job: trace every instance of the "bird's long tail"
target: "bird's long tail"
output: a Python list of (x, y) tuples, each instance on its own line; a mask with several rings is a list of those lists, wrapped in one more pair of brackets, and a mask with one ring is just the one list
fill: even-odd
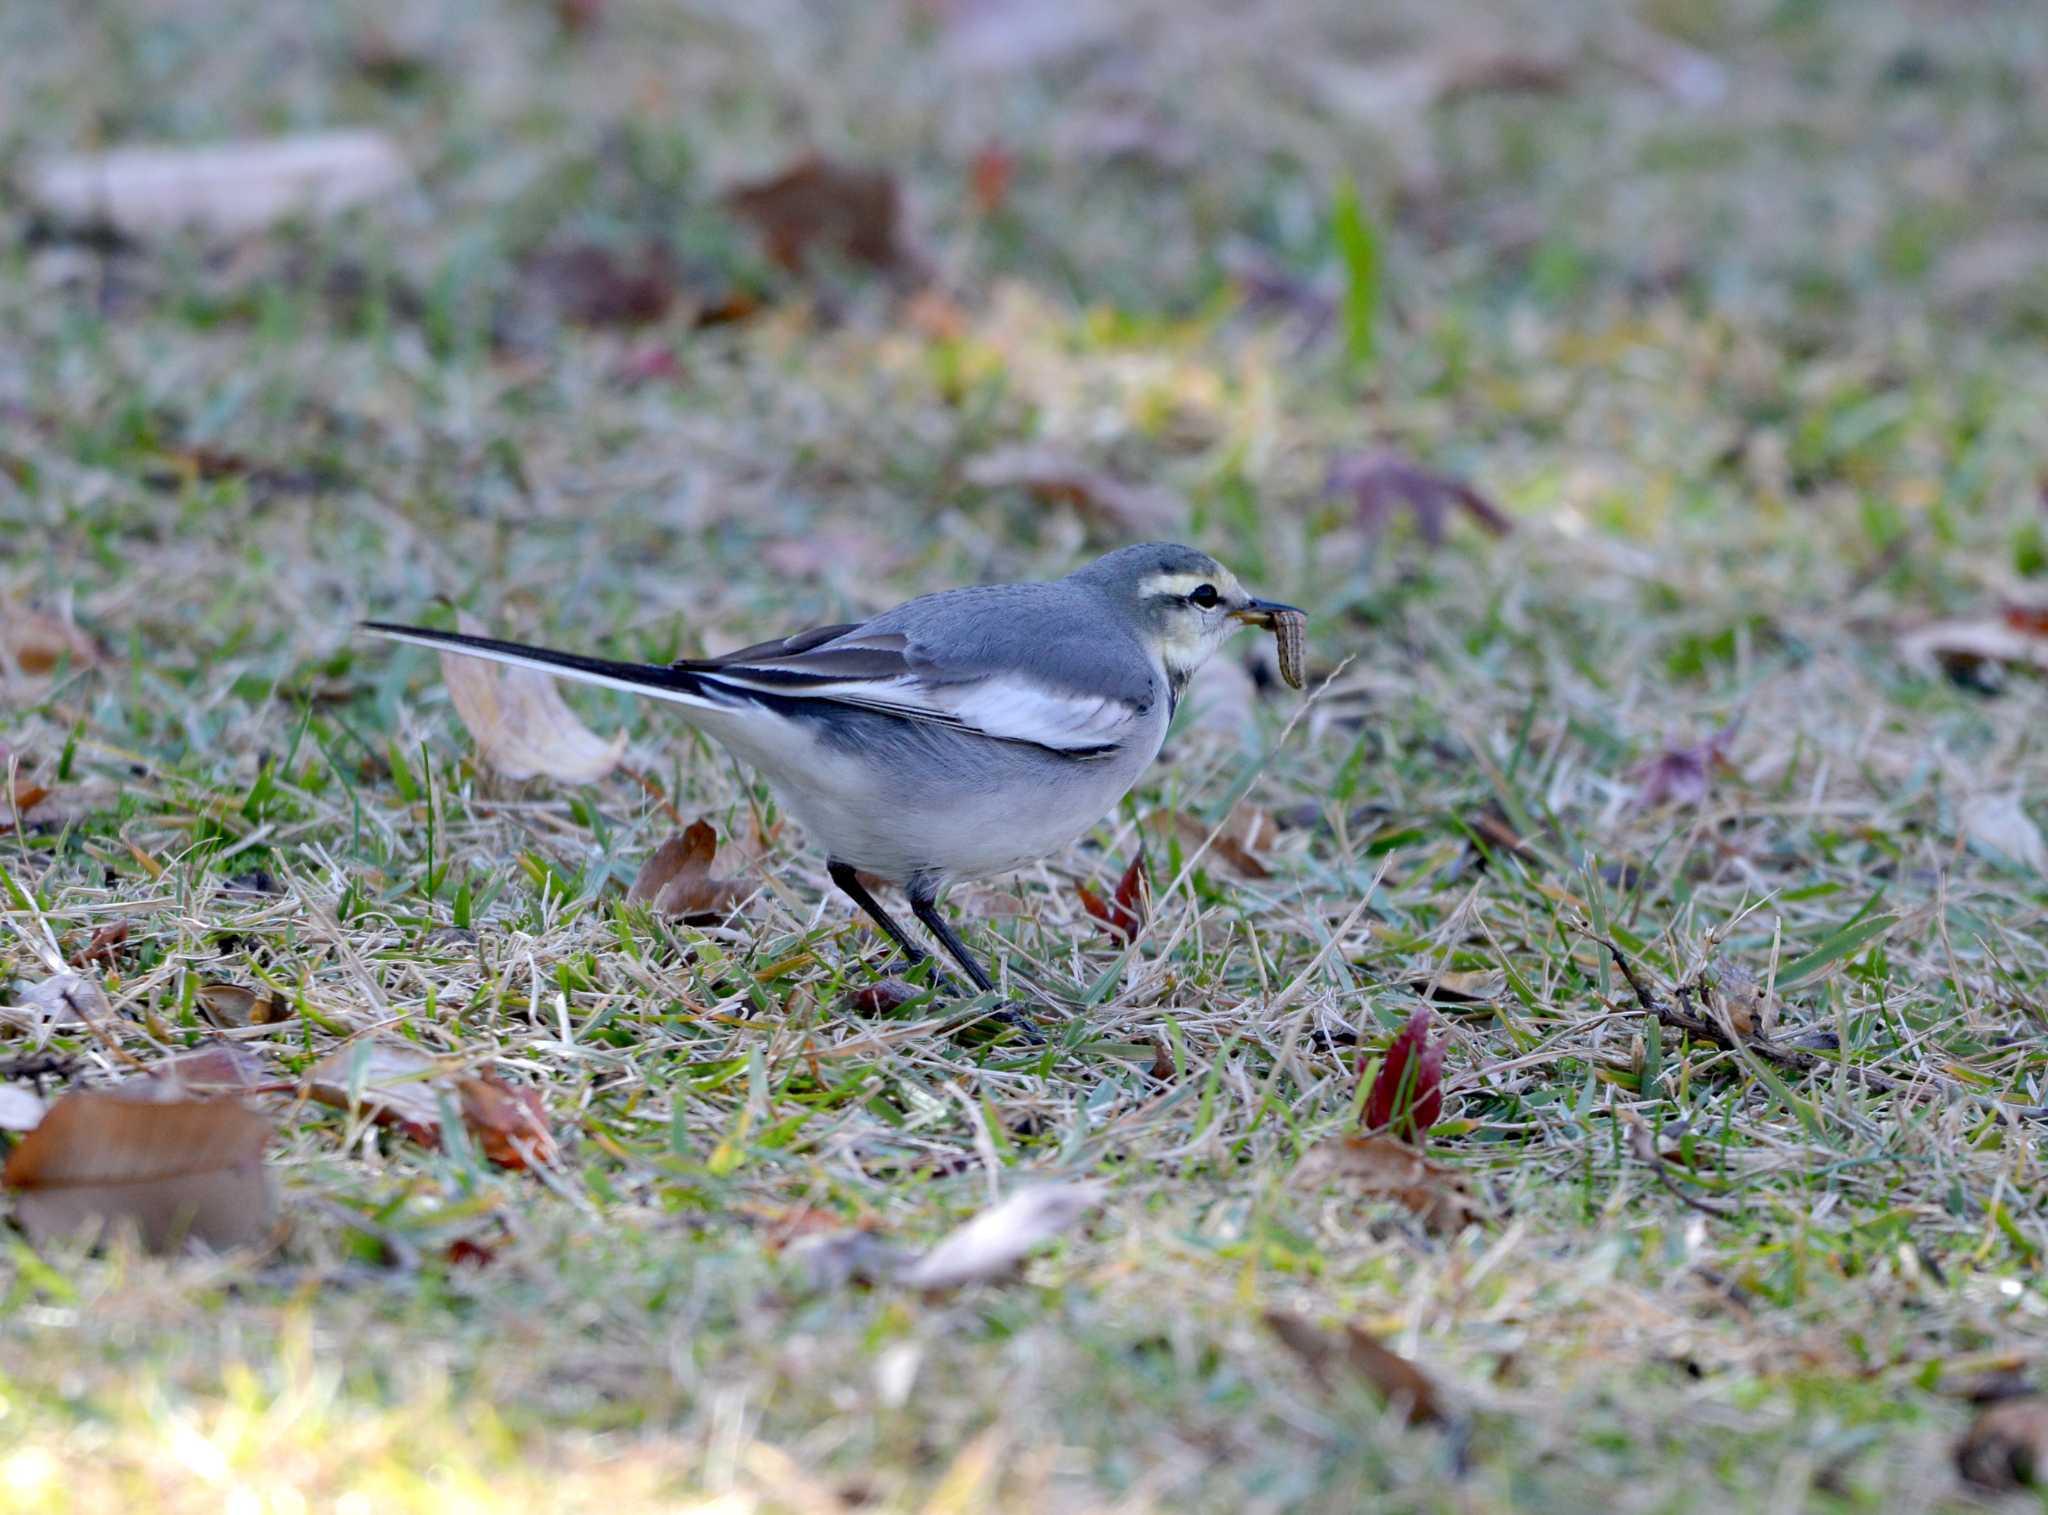
[(725, 709), (745, 702), (744, 695), (685, 667), (633, 663), (597, 658), (464, 633), (443, 631), (395, 623), (361, 622), (358, 628), (372, 634), (441, 651), (479, 658), (680, 704)]

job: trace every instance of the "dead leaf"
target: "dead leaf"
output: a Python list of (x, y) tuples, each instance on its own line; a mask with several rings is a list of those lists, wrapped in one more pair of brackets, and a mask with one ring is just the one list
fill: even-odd
[(18, 778), (11, 796), (0, 786), (0, 831), (12, 831), (19, 824), (23, 830), (52, 830), (83, 820), (109, 804), (114, 796), (113, 786), (98, 780), (54, 786), (25, 783)]
[(95, 641), (68, 619), (20, 606), (0, 603), (0, 677), (44, 678), (64, 667), (74, 671), (95, 666), (105, 661), (105, 656)]
[(863, 987), (849, 997), (850, 1006), (858, 1013), (865, 1015), (890, 1015), (930, 991), (913, 985), (903, 978), (890, 976)]
[(1017, 170), (1017, 160), (1013, 153), (996, 144), (989, 144), (977, 151), (970, 160), (968, 177), (971, 196), (977, 210), (984, 216), (993, 214), (1003, 208), (1008, 200)]
[(1908, 663), (1930, 670), (1939, 668), (1953, 678), (1974, 676), (1984, 666), (2048, 673), (2048, 614), (2041, 608), (2013, 606), (1993, 616), (1940, 621), (1903, 635), (1898, 643), (1901, 657)]
[(142, 1102), (173, 1102), (213, 1098), (254, 1089), (263, 1082), (263, 1068), (252, 1055), (226, 1042), (216, 1042), (200, 1049), (160, 1061), (137, 1076), (129, 1078), (105, 1091), (116, 1097)]
[(148, 1250), (161, 1252), (191, 1241), (217, 1248), (254, 1244), (268, 1235), (276, 1216), (276, 1193), (261, 1154), (271, 1131), (268, 1119), (233, 1100), (136, 1101), (111, 1092), (80, 1091), (65, 1095), (7, 1158), (3, 1182), (17, 1193), (14, 1216), (36, 1243), (132, 1223)]
[(1360, 525), (1375, 535), (1385, 531), (1397, 515), (1405, 511), (1412, 517), (1425, 542), (1433, 547), (1442, 543), (1451, 510), (1462, 510), (1489, 533), (1501, 537), (1512, 532), (1513, 521), (1496, 504), (1465, 481), (1427, 468), (1396, 452), (1379, 451), (1338, 456), (1329, 467), (1326, 487), (1329, 493), (1347, 495), (1353, 500)]
[(1332, 329), (1341, 303), (1341, 290), (1329, 279), (1310, 278), (1290, 270), (1268, 251), (1251, 243), (1239, 242), (1224, 251), (1223, 265), (1236, 285), (1246, 314), (1258, 317), (1289, 317), (1298, 325), (1298, 351), (1307, 351)]
[(1959, 811), (1960, 830), (1969, 843), (2039, 875), (2048, 876), (2048, 848), (2041, 831), (2023, 807), (2019, 793), (1997, 795), (1978, 795), (1964, 802)]
[(31, 1085), (19, 1082), (0, 1083), (0, 1131), (25, 1132), (33, 1130), (44, 1117), (47, 1107), (40, 1093)]
[(329, 216), (383, 197), (408, 184), (410, 175), (402, 155), (390, 137), (372, 130), (348, 130), (199, 146), (138, 146), (101, 153), (53, 157), (31, 165), (24, 180), (28, 197), (44, 215), (75, 229), (109, 228), (135, 240), (193, 229), (224, 237), (244, 236), (293, 215)]
[(449, 1243), (443, 1254), (446, 1261), (452, 1268), (464, 1266), (478, 1268), (488, 1267), (496, 1258), (497, 1253), (495, 1248), (467, 1237), (459, 1237)]
[(291, 1009), (267, 989), (261, 992), (226, 982), (202, 984), (195, 992), (195, 999), (202, 1011), (213, 1024), (226, 1028), (243, 1028), (275, 1023), (289, 1018)]
[(2048, 1475), (2048, 1398), (2036, 1396), (2006, 1400), (1983, 1410), (1954, 1448), (1955, 1463), (1961, 1476), (1976, 1487), (1994, 1492), (2039, 1487)]
[(1143, 852), (1139, 851), (1127, 866), (1109, 900), (1105, 900), (1084, 884), (1076, 883), (1075, 888), (1085, 910), (1111, 932), (1127, 942), (1134, 940), (1147, 915), (1150, 890)]
[(1170, 492), (1150, 486), (1126, 483), (1053, 447), (1041, 444), (1026, 444), (993, 450), (969, 461), (962, 474), (967, 482), (982, 489), (1020, 488), (1044, 503), (1064, 504), (1093, 515), (1118, 532), (1137, 535), (1175, 530), (1187, 520), (1186, 504)]
[(97, 961), (114, 962), (122, 945), (126, 942), (134, 923), (127, 919), (118, 919), (103, 926), (95, 931), (84, 948), (77, 953), (76, 960), (82, 963)]
[(545, 247), (526, 257), (520, 268), (521, 287), (536, 303), (560, 321), (590, 327), (642, 325), (662, 319), (676, 303), (683, 286), (683, 269), (674, 252), (664, 242), (649, 240), (628, 248), (591, 241), (567, 242)]
[[(608, 743), (586, 728), (566, 705), (554, 680), (536, 670), (507, 667), (444, 651), (439, 658), (450, 697), (485, 761), (504, 776), (518, 781), (543, 775), (567, 783), (592, 783), (609, 773), (623, 757), (628, 736), (621, 730)], [(466, 614), (458, 616), (458, 629), (469, 635), (484, 634), (483, 623)]]
[(801, 269), (814, 253), (826, 253), (884, 270), (913, 271), (918, 261), (905, 245), (900, 192), (893, 176), (885, 170), (854, 167), (813, 155), (766, 179), (736, 186), (723, 196), (728, 209), (760, 231), (769, 258), (791, 271)]
[(943, 1290), (1007, 1276), (1030, 1252), (1061, 1233), (1097, 1207), (1104, 1197), (1104, 1186), (1093, 1181), (1039, 1185), (1021, 1190), (974, 1217), (897, 1275), (898, 1281), (916, 1289)]
[(1393, 1200), (1420, 1218), (1432, 1232), (1451, 1235), (1484, 1218), (1456, 1168), (1432, 1160), (1412, 1146), (1386, 1135), (1368, 1135), (1318, 1143), (1303, 1159), (1302, 1169), (1310, 1180), (1325, 1183), (1339, 1181), (1363, 1198)]
[(1430, 1011), (1418, 1008), (1387, 1048), (1368, 1094), (1362, 1117), (1366, 1132), (1384, 1131), (1399, 1140), (1420, 1145), (1431, 1127), (1441, 1118), (1443, 1103), (1442, 1078), (1445, 1042), (1429, 1043)]
[(320, 1102), (344, 1110), (361, 1109), (374, 1123), (392, 1126), (422, 1146), (437, 1147), (441, 1139), (442, 1115), (436, 1076), (439, 1066), (435, 1058), (406, 1044), (373, 1040), (361, 1040), (342, 1046), (321, 1059), (307, 1075), (309, 1096)]
[(1506, 974), (1498, 970), (1452, 970), (1439, 973), (1420, 974), (1410, 981), (1416, 992), (1423, 997), (1437, 1003), (1454, 1004), (1471, 1004), (1488, 1003), (1498, 1000), (1506, 990)]
[[(1272, 876), (1268, 868), (1255, 854), (1278, 836), (1279, 827), (1270, 815), (1254, 806), (1242, 804), (1235, 809), (1203, 856), (1219, 863), (1240, 877), (1258, 881)], [(1192, 857), (1209, 835), (1211, 825), (1183, 811), (1155, 811), (1144, 823), (1163, 838), (1178, 838), (1185, 858)]]
[(32, 1032), (73, 1027), (107, 1019), (112, 1012), (104, 991), (95, 979), (71, 973), (61, 973), (17, 991), (14, 1006), (0, 1008), (0, 1021), (19, 1026)]
[(1449, 1418), (1434, 1381), (1414, 1363), (1390, 1350), (1368, 1332), (1348, 1324), (1340, 1337), (1326, 1333), (1299, 1316), (1271, 1309), (1263, 1314), (1264, 1323), (1301, 1361), (1324, 1390), (1334, 1387), (1336, 1369), (1348, 1371), (1372, 1386), (1413, 1425), (1443, 1423)]
[(457, 1079), (456, 1088), (464, 1120), (487, 1159), (500, 1168), (523, 1171), (534, 1163), (553, 1164), (559, 1155), (539, 1090), (508, 1084), (492, 1072)]
[(802, 1237), (789, 1247), (787, 1254), (801, 1265), (813, 1290), (824, 1292), (835, 1291), (855, 1281), (873, 1285), (886, 1282), (902, 1268), (906, 1253), (870, 1229), (841, 1229), (825, 1234)]
[(1714, 773), (1731, 769), (1727, 754), (1741, 722), (1739, 716), (1696, 745), (1666, 748), (1655, 757), (1640, 765), (1632, 775), (1636, 788), (1634, 803), (1641, 808), (1654, 809), (1670, 805), (1697, 808), (1709, 798)]
[(701, 818), (691, 823), (680, 836), (670, 837), (646, 860), (628, 892), (628, 901), (647, 905), (656, 914), (702, 923), (720, 919), (751, 891), (750, 885), (736, 879), (715, 877), (712, 871), (718, 844), (714, 828)]

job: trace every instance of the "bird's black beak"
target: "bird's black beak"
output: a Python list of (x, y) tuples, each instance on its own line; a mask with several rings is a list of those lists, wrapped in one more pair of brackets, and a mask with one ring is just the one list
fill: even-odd
[(1231, 619), (1268, 630), (1276, 629), (1277, 618), (1285, 614), (1305, 619), (1305, 614), (1296, 608), (1285, 604), (1255, 598), (1230, 612)]

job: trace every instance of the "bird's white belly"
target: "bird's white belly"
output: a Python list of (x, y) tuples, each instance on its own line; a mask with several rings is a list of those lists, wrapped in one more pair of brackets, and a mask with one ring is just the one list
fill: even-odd
[[(750, 752), (752, 732), (719, 732), (740, 755), (769, 776), (780, 801), (827, 856), (896, 884), (919, 874), (944, 879), (977, 878), (1005, 872), (1063, 849), (1111, 812), (1153, 757), (1163, 736), (1164, 722), (1122, 751), (1087, 761), (1058, 757), (1024, 746), (934, 732), (916, 732), (892, 761), (881, 764), (806, 734), (803, 752)], [(797, 736), (785, 726), (783, 741)]]

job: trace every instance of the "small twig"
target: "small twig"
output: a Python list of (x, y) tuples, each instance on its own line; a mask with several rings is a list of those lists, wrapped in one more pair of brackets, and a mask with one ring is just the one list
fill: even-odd
[[(1915, 1085), (1854, 1065), (1821, 1058), (1799, 1050), (1782, 1047), (1761, 1036), (1737, 1038), (1715, 1020), (1685, 1008), (1696, 989), (1691, 985), (1681, 985), (1673, 992), (1680, 1005), (1665, 1002), (1650, 991), (1618, 945), (1581, 924), (1573, 928), (1609, 953), (1644, 1012), (1654, 1016), (1661, 1024), (1679, 1030), (1696, 1039), (1742, 1055), (1749, 1054), (1800, 1076), (1840, 1068), (1871, 1092), (1892, 1094), (1913, 1092)], [(1974, 1096), (1974, 1091), (1932, 1075), (1926, 1083), (1945, 1092)]]
[(1702, 1199), (1683, 1189), (1671, 1173), (1663, 1156), (1657, 1149), (1654, 1136), (1648, 1124), (1632, 1110), (1616, 1106), (1613, 1111), (1628, 1129), (1631, 1148), (1635, 1156), (1654, 1171), (1660, 1183), (1671, 1195), (1690, 1208), (1716, 1218), (1727, 1218), (1737, 1213), (1733, 1206), (1718, 1205)]

